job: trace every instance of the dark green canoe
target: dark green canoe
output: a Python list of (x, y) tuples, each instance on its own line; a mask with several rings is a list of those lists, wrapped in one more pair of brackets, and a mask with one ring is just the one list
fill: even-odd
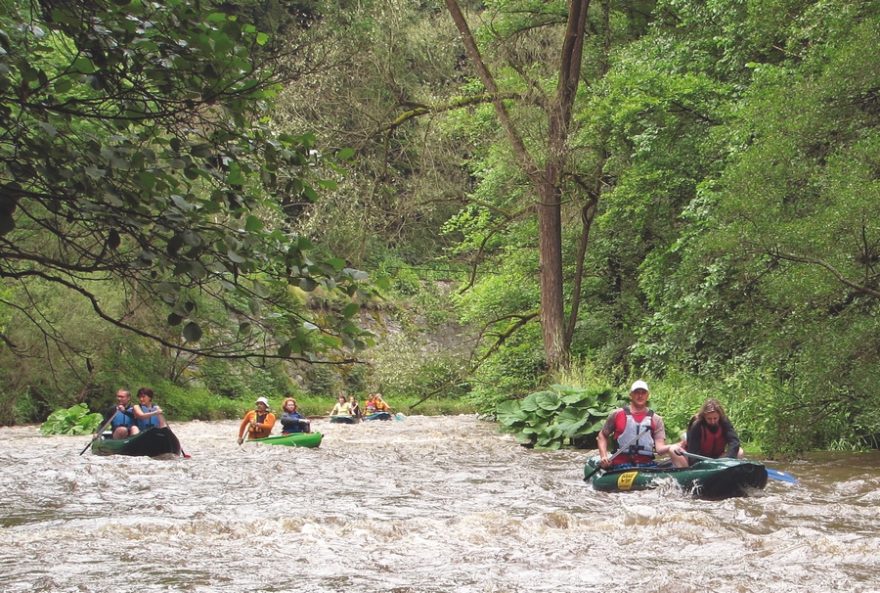
[(259, 443), (273, 445), (279, 445), (295, 447), (307, 447), (312, 448), (320, 446), (323, 436), (321, 432), (311, 432), (309, 433), (299, 432), (280, 435), (276, 435), (261, 439), (252, 439), (247, 442), (254, 443)]
[(103, 435), (92, 443), (91, 450), (93, 454), (102, 456), (111, 455), (143, 456), (155, 457), (162, 455), (181, 455), (181, 449), (179, 441), (169, 427), (162, 428), (153, 427), (125, 439), (112, 439)]
[(349, 415), (333, 415), (329, 417), (329, 423), (354, 424), (359, 422), (359, 418)]
[(663, 482), (674, 481), (685, 491), (695, 496), (715, 499), (748, 495), (750, 490), (762, 489), (766, 486), (768, 475), (764, 465), (753, 461), (726, 458), (703, 460), (687, 468), (674, 468), (670, 466), (644, 467), (604, 470), (597, 470), (599, 457), (591, 457), (586, 464), (584, 471), (585, 480), (589, 481), (596, 490), (614, 492), (642, 490), (659, 486)]
[(379, 411), (367, 415), (362, 418), (366, 421), (373, 421), (377, 420), (388, 421), (392, 419), (393, 417), (391, 413), (384, 411)]

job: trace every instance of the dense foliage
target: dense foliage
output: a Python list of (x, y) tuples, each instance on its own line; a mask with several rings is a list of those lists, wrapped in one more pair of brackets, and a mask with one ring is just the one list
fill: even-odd
[[(365, 345), (362, 334), (350, 320), (358, 311), (365, 274), (346, 265), (343, 260), (314, 254), (309, 239), (294, 232), (282, 205), (288, 200), (315, 199), (315, 149), (313, 136), (276, 132), (262, 115), (279, 88), (261, 48), (269, 37), (232, 15), (183, 2), (132, 2), (56, 3), (11, 2), (0, 23), (3, 51), (0, 55), (0, 160), (0, 274), (23, 285), (41, 281), (64, 287), (71, 297), (84, 298), (101, 319), (179, 350), (226, 357), (311, 357), (328, 350), (354, 350)], [(314, 315), (290, 294), (291, 286), (310, 292), (319, 286), (342, 297), (338, 315)], [(110, 281), (124, 296), (113, 301), (97, 293), (95, 286)], [(163, 315), (173, 331), (161, 332), (140, 320)], [(9, 299), (8, 307), (40, 306)]]
[[(652, 403), (677, 431), (706, 396), (720, 397), (745, 438), (776, 454), (818, 447), (877, 447), (880, 419), (859, 412), (880, 405), (872, 382), (880, 356), (878, 305), (880, 294), (880, 61), (880, 2), (841, 0), (645, 0), (434, 2), (399, 0), (192, 3), (181, 0), (160, 5), (138, 1), (99, 3), (13, 2), (0, 19), (0, 158), (0, 253), (1, 382), (15, 399), (0, 398), (0, 418), (42, 418), (56, 406), (108, 397), (124, 377), (180, 389), (204, 388), (223, 404), (257, 393), (291, 391), (320, 395), (377, 389), (418, 399), (463, 396), (507, 423), (538, 401), (526, 441), (551, 447), (594, 425), (600, 415), (578, 416), (596, 384), (623, 386), (638, 376), (652, 379)], [(551, 202), (558, 215), (561, 336), (574, 372), (589, 369), (577, 402), (546, 385), (565, 383), (546, 347), (546, 244), (541, 209)], [(572, 54), (566, 27), (574, 14), (585, 14), (581, 50)], [(207, 363), (204, 354), (234, 357), (247, 353), (287, 359), (217, 360)], [(318, 367), (289, 363), (294, 358), (345, 363)], [(359, 268), (370, 274), (383, 293), (371, 295)]]

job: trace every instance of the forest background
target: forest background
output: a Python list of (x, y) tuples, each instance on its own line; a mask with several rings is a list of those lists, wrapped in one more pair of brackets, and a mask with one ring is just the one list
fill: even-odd
[[(173, 419), (237, 417), (259, 395), (294, 394), (320, 415), (337, 394), (380, 390), (403, 411), (439, 412), (465, 409), (520, 418), (624, 397), (629, 381), (644, 377), (652, 385), (652, 405), (679, 431), (706, 396), (719, 397), (744, 439), (770, 453), (878, 447), (876, 378), (880, 351), (880, 2), (833, 0), (374, 0), (206, 0), (69, 2), (2, 0), (0, 18), (0, 424), (43, 421), (54, 409), (81, 402), (96, 410), (111, 404), (116, 387), (150, 385)], [(535, 391), (551, 404), (522, 406)]]

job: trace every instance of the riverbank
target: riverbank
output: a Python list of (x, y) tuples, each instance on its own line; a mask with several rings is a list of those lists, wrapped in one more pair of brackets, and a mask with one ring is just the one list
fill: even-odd
[[(254, 401), (239, 398), (233, 399), (211, 394), (202, 390), (180, 390), (164, 394), (157, 392), (156, 403), (166, 410), (169, 421), (209, 420), (224, 420), (241, 418), (247, 410), (253, 409)], [(470, 401), (462, 398), (430, 398), (426, 399), (422, 396), (407, 396), (385, 399), (394, 412), (406, 415), (415, 414), (425, 416), (472, 414), (476, 413), (478, 407)], [(301, 413), (308, 417), (317, 417), (326, 416), (336, 402), (336, 395), (306, 395), (293, 395), (296, 400)], [(285, 395), (264, 395), (269, 401), (269, 408), (279, 415)], [(362, 395), (357, 398), (362, 408), (366, 398)]]

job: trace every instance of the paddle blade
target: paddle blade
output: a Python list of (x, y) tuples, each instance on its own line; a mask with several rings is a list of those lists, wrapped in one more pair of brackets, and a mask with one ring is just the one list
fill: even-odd
[(398, 421), (401, 421), (405, 419), (405, 416), (401, 413), (397, 413), (394, 415), (394, 419)]
[(774, 469), (766, 468), (768, 478), (775, 480), (793, 484), (797, 484), (798, 482), (797, 478), (791, 474)]

